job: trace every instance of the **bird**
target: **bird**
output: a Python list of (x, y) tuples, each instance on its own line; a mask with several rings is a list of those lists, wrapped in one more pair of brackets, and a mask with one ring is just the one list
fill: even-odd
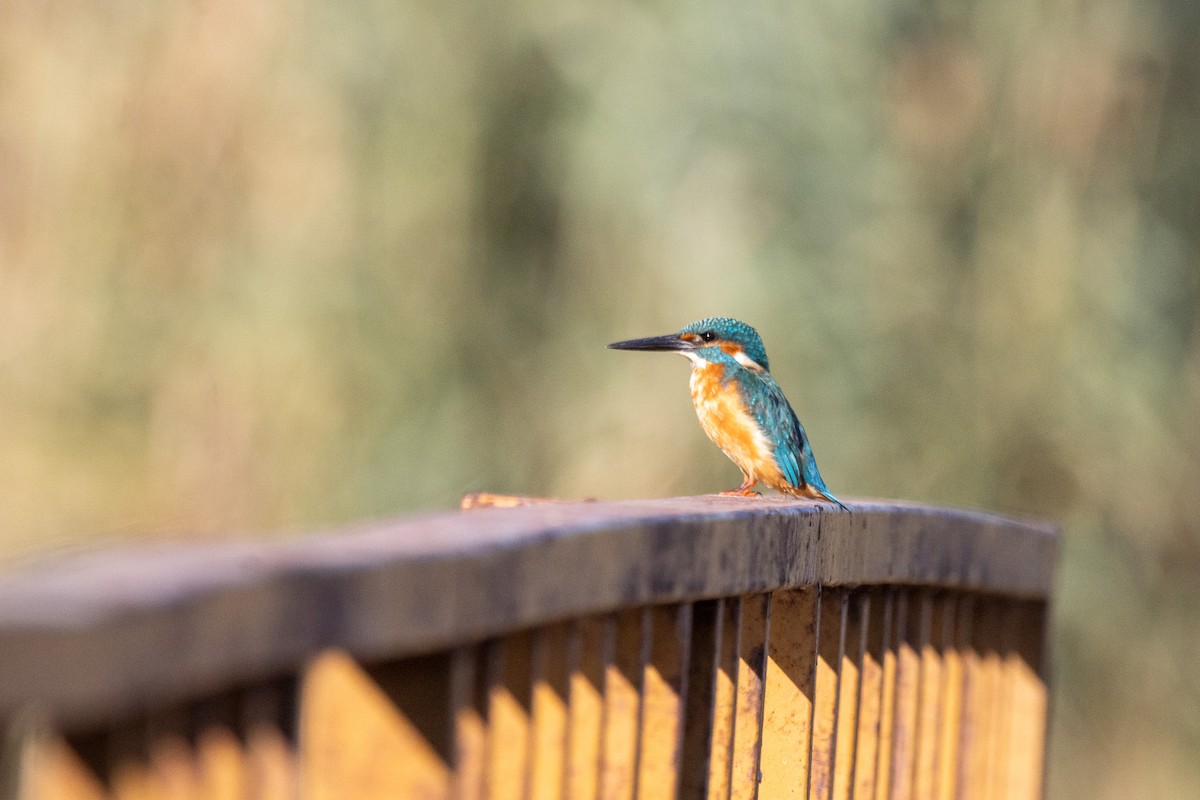
[(692, 401), (704, 432), (741, 470), (743, 481), (737, 489), (719, 493), (726, 496), (760, 496), (753, 488), (760, 483), (783, 494), (827, 501), (845, 510), (849, 509), (829, 491), (817, 467), (808, 436), (784, 394), (770, 373), (769, 361), (760, 334), (748, 324), (732, 318), (714, 317), (691, 323), (673, 334), (610, 343), (607, 348), (619, 350), (675, 352), (687, 358), (693, 366), (690, 383)]

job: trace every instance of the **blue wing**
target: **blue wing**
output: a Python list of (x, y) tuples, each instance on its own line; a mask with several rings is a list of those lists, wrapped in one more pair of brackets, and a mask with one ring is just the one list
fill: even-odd
[(772, 440), (775, 460), (788, 483), (799, 490), (810, 487), (841, 505), (829, 492), (819, 472), (805, 431), (780, 388), (769, 374), (757, 374), (746, 371), (740, 382), (744, 401), (760, 426)]

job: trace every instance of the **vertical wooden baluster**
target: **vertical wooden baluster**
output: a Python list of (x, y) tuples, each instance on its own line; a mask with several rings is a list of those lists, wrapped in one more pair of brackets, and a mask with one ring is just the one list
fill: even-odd
[(894, 800), (907, 800), (911, 797), (916, 749), (915, 744), (920, 674), (920, 600), (910, 591), (901, 591), (898, 598), (897, 611), (897, 662), (895, 704), (892, 740), (892, 763), (890, 797)]
[(707, 800), (727, 800), (730, 796), (730, 779), (733, 762), (734, 726), (738, 695), (737, 689), (740, 637), (743, 598), (724, 599), (721, 604), (720, 638), (715, 685), (713, 690), (712, 745), (708, 768), (708, 781)]
[(942, 601), (941, 628), (940, 639), (942, 646), (942, 715), (936, 755), (936, 797), (940, 800), (953, 800), (956, 787), (956, 778), (960, 756), (959, 746), (961, 737), (964, 683), (963, 676), (963, 641), (960, 634), (963, 624), (961, 617), (966, 605), (961, 592), (945, 595)]
[(743, 597), (740, 607), (738, 646), (738, 664), (736, 672), (736, 702), (731, 760), (730, 797), (736, 800), (746, 800), (757, 797), (763, 723), (763, 702), (766, 672), (767, 650), (770, 639), (771, 594)]
[(839, 676), (839, 693), (835, 750), (834, 784), (832, 796), (835, 800), (849, 800), (853, 791), (857, 752), (857, 737), (859, 722), (859, 702), (862, 689), (862, 668), (865, 650), (869, 607), (869, 599), (865, 591), (854, 594), (845, 593), (843, 599), (843, 651)]
[(972, 594), (965, 594), (961, 600), (956, 623), (956, 639), (963, 672), (962, 687), (962, 701), (955, 773), (955, 798), (969, 799), (978, 797), (979, 793), (974, 788), (980, 783), (976, 770), (975, 746), (978, 740), (978, 721), (982, 659), (975, 645), (975, 621), (979, 611), (978, 598)]
[(109, 768), (111, 792), (117, 800), (153, 800), (158, 790), (155, 776), (150, 764), (146, 723), (144, 719), (124, 721), (116, 726), (108, 738), (110, 763)]
[(719, 659), (722, 636), (724, 602), (720, 599), (699, 601), (692, 606), (691, 638), (689, 645), (687, 687), (684, 713), (683, 746), (680, 761), (680, 782), (678, 796), (683, 800), (703, 800), (707, 793), (710, 769), (710, 755), (713, 749), (715, 695), (718, 679)]
[(527, 632), (507, 636), (490, 644), (488, 656), (487, 771), (486, 788), (488, 800), (524, 800), (528, 784), (528, 758), (530, 745), (531, 661), (532, 636)]
[(447, 658), (440, 656), (416, 659), (365, 669), (343, 651), (329, 650), (316, 657), (307, 668), (302, 682), (299, 732), (301, 791), (306, 800), (326, 800), (410, 797), (425, 800), (448, 797), (451, 791), (449, 701), (450, 666)]
[(688, 665), (692, 620), (692, 605), (687, 604), (679, 606), (660, 606), (645, 610), (649, 639), (648, 656), (643, 670), (640, 730), (640, 747), (636, 796), (641, 800), (671, 799), (675, 797), (678, 788), (680, 756), (683, 738), (684, 700), (687, 690)]
[(242, 740), (237, 733), (237, 696), (224, 692), (197, 704), (192, 710), (191, 746), (197, 789), (193, 796), (207, 800), (244, 800), (249, 790), (249, 768), (247, 755)]
[(980, 597), (974, 599), (968, 635), (970, 644), (964, 659), (965, 699), (961, 745), (961, 770), (959, 796), (976, 800), (988, 800), (993, 797), (994, 777), (992, 770), (994, 743), (993, 720), (999, 709), (997, 694), (1000, 665), (1000, 659), (994, 638), (998, 616), (995, 612), (994, 601), (988, 598)]
[(1002, 678), (1005, 685), (1004, 728), (1007, 744), (1005, 750), (1005, 797), (1014, 800), (1035, 800), (1041, 796), (1048, 701), (1047, 684), (1044, 671), (1043, 650), (1045, 639), (1045, 603), (1030, 601), (1009, 601), (1004, 609), (1006, 637)]
[(886, 589), (883, 597), (884, 609), (882, 632), (882, 656), (881, 687), (876, 768), (874, 776), (875, 800), (887, 800), (890, 794), (894, 744), (895, 712), (899, 648), (899, 599), (901, 592), (895, 589)]
[(936, 783), (936, 754), (940, 744), (943, 688), (942, 654), (940, 636), (943, 626), (944, 603), (929, 592), (923, 592), (919, 597), (919, 625), (918, 650), (921, 666), (919, 682), (915, 767), (913, 795), (917, 800), (934, 800)]
[(288, 679), (259, 686), (246, 691), (242, 697), (240, 726), (245, 740), (247, 771), (247, 787), (246, 800), (293, 800), (297, 796), (296, 709), (297, 681)]
[(151, 713), (146, 728), (152, 791), (156, 798), (174, 800), (202, 800), (199, 767), (194, 750), (188, 736), (189, 719), (186, 710), (178, 708)]
[(1008, 783), (1010, 756), (1009, 724), (1012, 707), (1012, 685), (1008, 679), (1009, 653), (1012, 637), (1009, 623), (1010, 600), (997, 598), (991, 603), (994, 609), (992, 640), (995, 650), (994, 692), (995, 696), (991, 721), (991, 736), (989, 778), (990, 796), (994, 800), (1007, 800), (1011, 797)]
[(860, 612), (860, 657), (859, 664), (860, 680), (855, 755), (850, 796), (870, 800), (875, 797), (875, 775), (879, 742), (883, 668), (883, 657), (885, 646), (885, 621), (884, 595), (881, 590), (863, 591), (858, 598)]
[(634, 796), (640, 709), (640, 688), (643, 659), (643, 615), (640, 608), (621, 612), (609, 618), (606, 630), (606, 658), (604, 696), (604, 725), (600, 782), (600, 797), (604, 800), (629, 800)]
[(102, 778), (63, 736), (47, 729), (31, 715), (18, 714), (16, 719), (10, 720), (10, 727), (3, 732), (8, 737), (0, 786), (0, 797), (12, 797), (16, 800), (107, 800), (109, 796)]
[(812, 731), (808, 775), (808, 797), (818, 800), (829, 800), (832, 790), (836, 742), (835, 735), (837, 723), (839, 688), (839, 669), (844, 651), (845, 592), (837, 590), (819, 589), (819, 613), (817, 655), (814, 686)]
[(998, 761), (998, 752), (1000, 745), (1000, 733), (998, 721), (1003, 709), (1002, 684), (1003, 659), (1001, 654), (1002, 642), (1002, 620), (999, 601), (993, 598), (987, 598), (981, 601), (981, 612), (975, 628), (977, 647), (981, 654), (981, 677), (979, 684), (982, 696), (978, 707), (978, 773), (981, 777), (978, 795), (985, 800), (1007, 800), (1000, 785), (1002, 776)]
[(567, 738), (567, 695), (566, 626), (558, 623), (535, 632), (533, 648), (533, 694), (532, 699), (533, 731), (530, 758), (532, 767), (529, 797), (533, 800), (556, 800), (561, 797), (564, 788)]
[(572, 800), (595, 800), (598, 794), (604, 703), (602, 691), (605, 679), (605, 620), (588, 618), (572, 623), (569, 635), (570, 686), (568, 729), (568, 767), (566, 779), (566, 796)]
[(482, 800), (485, 794), (485, 778), (487, 759), (487, 737), (485, 671), (480, 666), (484, 656), (479, 647), (468, 646), (457, 648), (451, 655), (450, 711), (454, 728), (454, 762), (453, 797), (457, 800)]
[[(765, 799), (804, 797), (808, 783), (807, 777), (812, 739), (814, 684), (818, 681), (817, 648), (819, 609), (819, 591), (814, 587), (777, 592), (772, 596), (771, 620), (762, 732), (761, 779), (758, 796)], [(821, 686), (828, 692), (826, 677), (822, 669)], [(838, 628), (834, 625), (835, 643)], [(831, 681), (836, 685), (835, 673)]]

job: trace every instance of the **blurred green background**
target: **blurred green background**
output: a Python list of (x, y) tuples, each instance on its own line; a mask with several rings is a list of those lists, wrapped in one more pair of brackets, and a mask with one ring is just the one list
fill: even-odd
[(703, 315), (734, 315), (757, 326), (834, 492), (990, 508), (1057, 518), (1067, 531), (1057, 608), (1056, 685), (1049, 786), (1051, 798), (1200, 797), (1200, 138), (1200, 10), (1187, 2), (759, 2), (712, 4), (548, 2), (206, 0), (0, 4), (0, 552), (8, 562), (59, 548), (134, 537), (242, 535), (452, 506), (467, 489), (615, 498), (710, 492), (737, 484), (737, 471), (701, 434), (689, 404), (682, 359), (606, 352), (610, 340), (669, 332)]

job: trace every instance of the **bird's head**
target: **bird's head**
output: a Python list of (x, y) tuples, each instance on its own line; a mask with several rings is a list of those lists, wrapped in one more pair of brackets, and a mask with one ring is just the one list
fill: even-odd
[(754, 328), (740, 321), (729, 318), (709, 318), (689, 324), (675, 334), (617, 342), (607, 346), (614, 349), (676, 352), (687, 357), (699, 366), (703, 362), (727, 362), (731, 360), (744, 368), (757, 372), (769, 371), (769, 364), (761, 338)]

